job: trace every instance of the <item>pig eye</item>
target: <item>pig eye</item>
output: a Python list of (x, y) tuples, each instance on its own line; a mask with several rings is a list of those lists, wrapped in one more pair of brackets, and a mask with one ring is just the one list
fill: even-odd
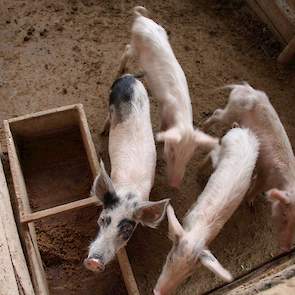
[(97, 222), (100, 227), (107, 227), (111, 222), (111, 217), (109, 216), (103, 216), (99, 218)]
[(126, 219), (122, 219), (118, 225), (119, 232), (119, 236), (125, 241), (129, 239), (132, 234), (136, 224), (134, 221)]

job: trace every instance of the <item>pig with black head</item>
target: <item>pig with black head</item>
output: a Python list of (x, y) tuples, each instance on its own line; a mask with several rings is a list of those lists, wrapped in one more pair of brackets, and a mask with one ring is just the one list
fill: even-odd
[(155, 202), (149, 201), (149, 195), (154, 182), (156, 162), (156, 152), (150, 117), (149, 99), (143, 84), (132, 75), (127, 74), (122, 76), (114, 82), (111, 88), (109, 104), (109, 115), (105, 127), (109, 125), (109, 152), (111, 164), (111, 178), (107, 173), (101, 160), (100, 165), (100, 173), (95, 179), (91, 193), (99, 198), (103, 205), (103, 209), (98, 220), (99, 230), (96, 239), (91, 243), (88, 256), (84, 262), (85, 266), (92, 271), (103, 271), (108, 263), (114, 258), (117, 251), (126, 245), (138, 223), (154, 228), (160, 223), (164, 216), (169, 200), (167, 199)]

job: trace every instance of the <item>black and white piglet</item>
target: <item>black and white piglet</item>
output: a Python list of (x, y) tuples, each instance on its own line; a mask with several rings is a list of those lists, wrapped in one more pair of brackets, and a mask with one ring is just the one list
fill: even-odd
[(117, 251), (127, 243), (138, 223), (154, 228), (160, 223), (164, 216), (169, 200), (167, 199), (156, 202), (148, 201), (150, 192), (154, 182), (156, 162), (156, 152), (150, 117), (149, 97), (142, 83), (131, 75), (127, 74), (116, 80), (111, 87), (109, 106), (109, 115), (105, 125), (110, 127), (109, 138), (109, 152), (111, 164), (111, 178), (105, 171), (103, 163), (101, 161), (101, 173), (95, 179), (92, 190), (92, 194), (97, 196), (103, 204), (103, 209), (98, 220), (99, 230), (97, 237), (90, 245), (88, 257), (84, 262), (86, 267), (93, 271), (103, 271), (106, 264), (114, 258)]

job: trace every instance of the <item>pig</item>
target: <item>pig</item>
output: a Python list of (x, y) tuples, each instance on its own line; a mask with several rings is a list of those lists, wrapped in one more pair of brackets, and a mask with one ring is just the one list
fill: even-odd
[(293, 150), (285, 130), (280, 120), (267, 95), (262, 91), (253, 88), (247, 82), (242, 85), (228, 85), (231, 90), (228, 103), (224, 110), (220, 109), (215, 110), (212, 116), (203, 124), (207, 128), (218, 122), (226, 124), (231, 124), (234, 120), (242, 126), (249, 128), (255, 133), (261, 143), (260, 152), (258, 159), (255, 177), (251, 188), (247, 194), (248, 203), (252, 204), (255, 198), (262, 193), (266, 192), (266, 197), (272, 202), (272, 214), (275, 222), (279, 230), (279, 234), (278, 238), (280, 246), (283, 251), (287, 251), (291, 248), (295, 227), (295, 160)]
[(154, 290), (154, 295), (165, 295), (170, 294), (187, 278), (194, 272), (200, 262), (206, 267), (225, 281), (230, 282), (233, 278), (229, 271), (224, 268), (213, 255), (207, 247), (218, 234), (224, 225), (241, 203), (249, 187), (257, 158), (259, 149), (259, 143), (254, 134), (249, 129), (233, 128), (221, 139), (221, 145), (216, 145), (212, 152), (212, 158), (215, 170), (209, 179), (205, 188), (195, 203), (186, 215), (181, 226), (177, 218), (171, 205), (168, 206), (167, 213), (169, 228), (169, 236), (173, 243), (173, 247), (167, 257), (166, 262), (163, 268)]
[(110, 125), (109, 136), (109, 151), (111, 166), (111, 178), (107, 173), (101, 160), (100, 165), (100, 174), (96, 177), (90, 194), (97, 196), (103, 205), (103, 209), (98, 220), (99, 229), (96, 239), (91, 243), (88, 256), (84, 261), (85, 266), (90, 270), (100, 272), (104, 270), (106, 265), (112, 260), (119, 249), (125, 246), (139, 223), (154, 228), (159, 224), (165, 215), (169, 199), (153, 202), (149, 201), (149, 195), (154, 182), (156, 159), (156, 152), (150, 117), (149, 99), (146, 91), (142, 83), (131, 75), (127, 73), (114, 82), (111, 88), (109, 103), (109, 114), (106, 126)]
[(147, 84), (148, 88), (153, 96), (159, 100), (161, 112), (161, 130), (156, 137), (157, 141), (164, 142), (164, 158), (167, 164), (168, 181), (171, 186), (178, 188), (183, 180), (186, 166), (192, 157), (196, 148), (203, 147), (210, 151), (218, 140), (194, 128), (191, 102), (186, 77), (171, 48), (165, 29), (147, 17), (147, 10), (143, 7), (137, 6), (133, 10), (135, 16), (132, 28), (132, 32), (131, 43), (127, 45), (124, 53), (122, 56), (119, 71), (120, 74), (124, 72), (128, 61), (132, 57), (136, 57), (143, 71)]

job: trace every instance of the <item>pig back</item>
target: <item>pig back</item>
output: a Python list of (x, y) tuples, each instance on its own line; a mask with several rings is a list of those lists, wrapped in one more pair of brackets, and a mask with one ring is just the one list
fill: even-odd
[(145, 195), (150, 190), (153, 183), (156, 160), (156, 152), (150, 117), (150, 113), (149, 100), (145, 89), (141, 82), (130, 75), (125, 75), (116, 82), (112, 86), (110, 98), (110, 111), (111, 123), (109, 139), (109, 152), (112, 170), (111, 177), (114, 183), (125, 185), (133, 185), (135, 190), (145, 191)]
[(190, 228), (199, 224), (211, 230), (208, 233), (208, 241), (213, 240), (227, 221), (235, 211), (243, 199), (249, 187), (258, 154), (259, 143), (254, 134), (248, 129), (234, 128), (227, 133), (222, 139), (221, 146), (218, 157), (219, 157), (217, 168), (210, 178), (204, 190), (198, 199), (195, 205), (185, 219), (185, 224)]

